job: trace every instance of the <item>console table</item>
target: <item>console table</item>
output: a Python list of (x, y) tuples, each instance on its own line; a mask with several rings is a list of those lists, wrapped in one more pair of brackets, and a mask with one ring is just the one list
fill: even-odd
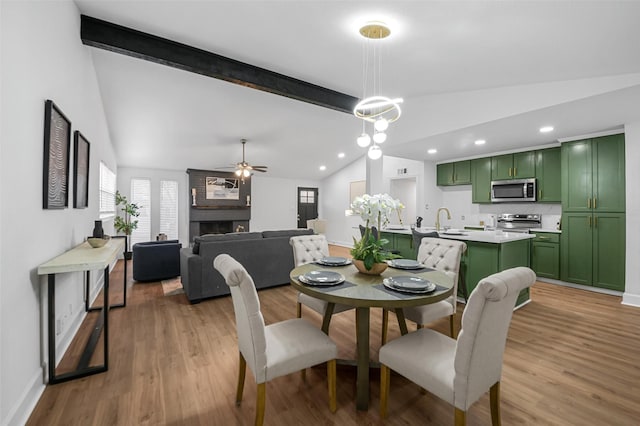
[[(108, 322), (109, 300), (109, 272), (110, 266), (116, 259), (119, 253), (124, 252), (125, 248), (125, 241), (120, 238), (112, 238), (102, 248), (92, 248), (87, 242), (83, 243), (47, 262), (42, 264), (38, 268), (38, 275), (48, 275), (48, 368), (49, 384), (54, 384), (103, 372), (108, 370)], [(102, 313), (97, 320), (92, 333), (88, 340), (83, 353), (75, 370), (67, 373), (56, 375), (55, 320), (55, 283), (56, 273), (86, 272), (88, 282), (90, 271), (104, 269), (104, 284), (103, 288), (104, 302), (101, 308)], [(98, 341), (103, 329), (104, 365), (94, 366), (88, 366)], [(126, 290), (126, 273), (124, 279), (124, 285)], [(113, 307), (124, 307), (125, 303)]]

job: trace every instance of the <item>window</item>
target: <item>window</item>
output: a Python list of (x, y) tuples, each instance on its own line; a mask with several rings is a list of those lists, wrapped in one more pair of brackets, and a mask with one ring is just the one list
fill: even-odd
[(138, 219), (137, 228), (133, 230), (131, 237), (131, 246), (136, 243), (150, 241), (151, 239), (151, 220), (150, 216), (151, 206), (151, 185), (149, 179), (131, 179), (131, 193), (130, 202), (138, 205), (140, 214), (137, 218), (132, 218), (132, 220)]
[(300, 193), (300, 203), (307, 204), (311, 204), (315, 203), (315, 200), (314, 191), (305, 190), (301, 190)]
[(162, 180), (160, 183), (160, 233), (166, 234), (169, 240), (178, 239), (178, 181), (168, 181)]
[(99, 215), (101, 219), (115, 216), (115, 204), (116, 182), (116, 176), (101, 160), (100, 165), (99, 202)]

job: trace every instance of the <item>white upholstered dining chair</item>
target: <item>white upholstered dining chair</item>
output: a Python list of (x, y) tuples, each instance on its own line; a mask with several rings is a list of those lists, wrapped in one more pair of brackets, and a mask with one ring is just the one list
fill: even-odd
[(258, 387), (256, 408), (255, 425), (263, 425), (266, 400), (266, 381), (327, 362), (329, 405), (332, 412), (336, 412), (336, 364), (337, 348), (335, 343), (324, 333), (303, 319), (291, 319), (266, 326), (260, 308), (260, 304), (254, 282), (240, 263), (227, 254), (220, 254), (214, 260), (214, 266), (221, 274), (230, 288), (235, 313), (239, 352), (239, 372), (236, 399), (236, 405), (241, 403), (247, 364), (253, 374)]
[[(417, 260), (425, 266), (445, 273), (453, 279), (454, 286), (452, 295), (445, 300), (431, 304), (420, 306), (405, 308), (403, 310), (405, 318), (418, 324), (420, 329), (423, 325), (444, 317), (449, 316), (451, 337), (456, 338), (454, 319), (457, 307), (457, 295), (461, 255), (466, 251), (466, 244), (461, 241), (427, 237), (423, 237), (418, 251)], [(383, 310), (382, 344), (386, 343), (388, 320), (388, 311)]]
[(471, 294), (462, 317), (462, 327), (457, 340), (430, 329), (424, 328), (400, 337), (381, 347), (379, 354), (381, 368), (380, 415), (386, 418), (390, 381), (390, 370), (395, 371), (454, 406), (456, 426), (466, 424), (466, 411), (489, 389), (492, 425), (501, 425), (499, 399), (503, 356), (508, 331), (515, 303), (520, 291), (535, 283), (536, 275), (530, 268), (518, 267), (494, 274), (481, 280)]
[[(294, 263), (296, 267), (305, 264), (317, 261), (329, 255), (328, 243), (324, 235), (317, 235), (303, 235), (290, 238), (290, 244), (293, 250)], [(297, 302), (297, 317), (301, 319), (302, 313), (302, 305), (306, 306), (318, 313), (324, 315), (328, 306), (328, 302), (299, 292)], [(339, 304), (335, 304), (331, 315), (349, 310), (354, 308), (351, 306)]]

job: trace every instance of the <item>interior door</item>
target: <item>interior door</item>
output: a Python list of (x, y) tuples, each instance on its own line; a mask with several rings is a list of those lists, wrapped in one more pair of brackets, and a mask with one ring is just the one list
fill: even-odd
[(307, 228), (307, 220), (316, 219), (318, 218), (318, 188), (298, 187), (297, 193), (298, 213), (297, 217), (298, 219), (298, 228)]

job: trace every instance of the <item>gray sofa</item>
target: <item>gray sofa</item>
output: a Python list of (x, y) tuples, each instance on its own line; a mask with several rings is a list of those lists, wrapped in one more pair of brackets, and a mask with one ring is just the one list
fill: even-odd
[(183, 248), (180, 252), (180, 268), (182, 284), (188, 299), (191, 303), (199, 303), (202, 299), (231, 294), (223, 278), (213, 267), (213, 261), (218, 254), (227, 253), (241, 263), (252, 277), (257, 289), (266, 288), (289, 283), (289, 273), (294, 267), (292, 249), (288, 240), (293, 236), (313, 234), (313, 230), (307, 229), (286, 230), (203, 235), (195, 238), (193, 247)]

